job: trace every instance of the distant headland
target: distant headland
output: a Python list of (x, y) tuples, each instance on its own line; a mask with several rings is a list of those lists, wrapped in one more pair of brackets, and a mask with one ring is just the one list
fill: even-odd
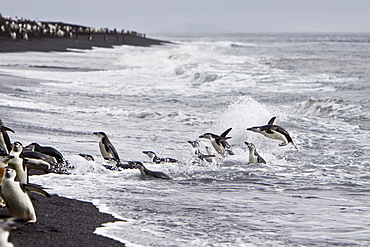
[(134, 31), (103, 28), (94, 28), (73, 24), (69, 24), (61, 22), (49, 22), (19, 18), (12, 19), (10, 16), (2, 16), (0, 13), (0, 52), (14, 52), (37, 51), (68, 51), (68, 49), (90, 49), (93, 47), (101, 47), (110, 48), (117, 45), (123, 45), (144, 46), (159, 45), (170, 42), (147, 38), (145, 34)]

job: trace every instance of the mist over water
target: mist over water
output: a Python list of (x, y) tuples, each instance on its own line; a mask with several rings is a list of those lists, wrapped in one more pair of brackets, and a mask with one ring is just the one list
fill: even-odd
[[(31, 182), (46, 186), (53, 193), (77, 199), (91, 201), (102, 210), (126, 221), (114, 223), (97, 231), (133, 246), (365, 246), (369, 244), (370, 224), (369, 186), (370, 182), (369, 150), (370, 62), (370, 36), (365, 34), (316, 34), (292, 34), (254, 35), (196, 36), (173, 36), (164, 38), (176, 44), (146, 48), (123, 46), (112, 49), (98, 49), (60, 53), (0, 53), (0, 75), (7, 75), (0, 86), (0, 117), (6, 126), (15, 130), (10, 139), (27, 144), (34, 142), (58, 148), (74, 167), (69, 175), (52, 174), (29, 178)], [(139, 170), (111, 171), (104, 168), (94, 131), (105, 131), (123, 160), (140, 160), (151, 170), (164, 172), (174, 179), (169, 181), (140, 179)], [(235, 155), (209, 163), (192, 163), (190, 140), (199, 140), (204, 154), (206, 146), (211, 147), (210, 141), (197, 137), (206, 132), (219, 134), (231, 127), (229, 142)], [(280, 142), (246, 130), (248, 127), (265, 125), (273, 115), (277, 117), (276, 123), (289, 131), (300, 152), (291, 145), (280, 147)], [(153, 150), (161, 157), (172, 157), (180, 160), (180, 164), (151, 164), (143, 150)], [(245, 141), (252, 142), (268, 164), (248, 164), (248, 155)], [(78, 153), (87, 153), (95, 156), (95, 161), (85, 161)]]

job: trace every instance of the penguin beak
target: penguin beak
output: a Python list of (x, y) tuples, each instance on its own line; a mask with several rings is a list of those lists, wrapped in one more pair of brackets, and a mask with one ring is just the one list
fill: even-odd
[(248, 131), (259, 132), (260, 132), (260, 128), (258, 127), (253, 127), (251, 128), (247, 128)]
[(199, 138), (206, 138), (204, 134), (202, 135), (200, 135)]

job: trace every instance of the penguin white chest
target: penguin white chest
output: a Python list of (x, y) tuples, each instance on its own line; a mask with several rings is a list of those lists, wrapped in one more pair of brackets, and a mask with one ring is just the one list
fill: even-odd
[(106, 150), (105, 144), (101, 141), (99, 142), (99, 146), (102, 156), (105, 158), (113, 158), (112, 154)]
[(272, 139), (279, 140), (280, 140), (286, 143), (288, 142), (287, 138), (282, 134), (276, 131), (273, 131), (273, 133), (268, 133), (265, 131), (260, 132), (265, 136)]
[(254, 153), (254, 151), (250, 151), (249, 154), (249, 163), (258, 163), (258, 159), (256, 158), (258, 158)]
[(214, 148), (217, 152), (223, 156), (225, 155), (225, 150), (221, 145), (217, 144), (215, 140), (213, 139), (211, 139), (211, 143)]
[(34, 222), (36, 221), (36, 216), (34, 208), (32, 203), (27, 193), (22, 190), (19, 185), (19, 182), (9, 181), (7, 178), (3, 183), (2, 193), (4, 196), (8, 205), (8, 210), (10, 214), (16, 217), (23, 218), (29, 221)]

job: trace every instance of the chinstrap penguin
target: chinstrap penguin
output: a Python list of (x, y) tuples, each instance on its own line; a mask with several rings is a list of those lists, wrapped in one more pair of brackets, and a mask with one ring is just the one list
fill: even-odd
[(93, 134), (99, 137), (100, 138), (99, 145), (100, 150), (102, 155), (104, 159), (109, 161), (112, 160), (116, 162), (116, 164), (120, 163), (120, 159), (118, 154), (115, 148), (108, 138), (106, 134), (103, 132), (94, 132)]
[(297, 146), (294, 143), (291, 137), (287, 131), (283, 128), (274, 124), (276, 117), (272, 117), (274, 118), (271, 118), (267, 125), (248, 128), (246, 129), (257, 133), (260, 133), (265, 136), (272, 139), (279, 140), (283, 141), (284, 142), (278, 145), (282, 146), (286, 146), (288, 143), (292, 143), (294, 147), (298, 150)]
[(260, 156), (256, 150), (256, 149), (253, 143), (251, 143), (245, 142), (245, 143), (247, 146), (249, 150), (249, 163), (266, 163), (266, 161)]
[(6, 168), (2, 183), (1, 190), (1, 196), (4, 200), (7, 207), (8, 213), (16, 217), (25, 219), (28, 222), (36, 222), (36, 214), (34, 208), (27, 191), (31, 191), (42, 194), (47, 197), (51, 197), (48, 193), (42, 189), (34, 185), (26, 184), (14, 180), (17, 174), (15, 170), (11, 168)]
[(148, 155), (152, 163), (157, 163), (155, 164), (164, 163), (177, 163), (178, 161), (176, 159), (172, 158), (167, 158), (169, 157), (163, 158), (161, 158), (156, 155), (155, 152), (151, 151), (143, 151), (144, 154)]
[(212, 162), (212, 158), (216, 157), (215, 155), (211, 154), (206, 155), (201, 152), (200, 149), (200, 145), (198, 141), (188, 141), (188, 143), (190, 143), (192, 147), (192, 156), (194, 160), (194, 162), (202, 161), (206, 161), (211, 163)]
[(10, 153), (10, 155), (14, 157), (9, 160), (8, 165), (14, 168), (16, 172), (18, 180), (22, 183), (28, 184), (28, 172), (25, 160), (23, 158), (23, 145), (19, 142), (13, 142), (13, 147)]
[(56, 149), (53, 147), (46, 146), (42, 146), (37, 143), (32, 143), (28, 145), (27, 144), (26, 149), (30, 149), (31, 151), (35, 151), (43, 154), (54, 158), (57, 161), (55, 162), (60, 164), (65, 162), (63, 155)]
[(232, 137), (227, 137), (227, 134), (233, 129), (231, 128), (230, 128), (225, 131), (219, 136), (212, 133), (206, 133), (202, 135), (199, 136), (199, 138), (203, 138), (208, 139), (210, 140), (212, 145), (217, 152), (218, 153), (223, 157), (224, 157), (227, 155), (233, 155), (232, 151), (228, 149), (230, 148), (230, 146), (226, 140), (231, 138)]
[(0, 246), (3, 247), (14, 247), (13, 243), (9, 242), (9, 235), (11, 230), (15, 229), (17, 224), (26, 222), (25, 221), (25, 220), (21, 218), (17, 218), (10, 215), (0, 215)]
[(0, 151), (4, 154), (8, 154), (12, 148), (12, 145), (8, 133), (7, 135), (7, 131), (14, 133), (15, 133), (13, 130), (3, 125), (3, 123), (1, 119), (0, 120)]
[(154, 171), (152, 171), (148, 169), (140, 162), (136, 162), (138, 161), (134, 162), (130, 162), (129, 164), (133, 165), (135, 168), (139, 169), (141, 174), (143, 178), (152, 178), (167, 179), (171, 179), (169, 176), (162, 172)]

